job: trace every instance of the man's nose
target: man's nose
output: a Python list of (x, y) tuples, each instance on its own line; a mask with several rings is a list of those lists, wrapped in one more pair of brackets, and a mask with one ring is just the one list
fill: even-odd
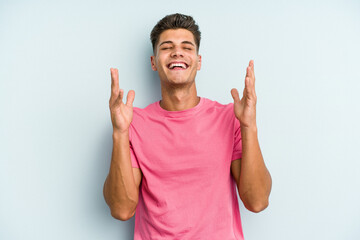
[(171, 53), (171, 57), (183, 57), (183, 52), (181, 48), (179, 47), (174, 47), (172, 52)]

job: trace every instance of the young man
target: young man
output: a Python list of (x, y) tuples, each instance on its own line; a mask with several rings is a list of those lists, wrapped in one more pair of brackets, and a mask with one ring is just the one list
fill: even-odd
[(113, 149), (110, 170), (104, 185), (104, 195), (113, 217), (124, 221), (130, 219), (136, 212), (134, 239), (243, 239), (243, 234), (237, 198), (237, 191), (246, 208), (253, 212), (259, 212), (267, 207), (271, 186), (271, 177), (264, 163), (257, 137), (254, 62), (250, 60), (245, 79), (245, 87), (241, 100), (236, 89), (230, 91), (235, 102), (224, 105), (206, 98), (197, 96), (195, 81), (196, 72), (201, 69), (201, 57), (198, 53), (200, 42), (200, 32), (192, 17), (180, 14), (173, 14), (165, 17), (157, 23), (151, 33), (154, 54), (151, 58), (151, 68), (159, 74), (161, 86), (162, 99), (142, 109), (132, 106), (136, 92), (129, 90), (125, 104), (123, 100), (124, 90), (120, 89), (117, 69), (111, 69), (112, 85), (111, 97), (109, 103), (113, 128)]

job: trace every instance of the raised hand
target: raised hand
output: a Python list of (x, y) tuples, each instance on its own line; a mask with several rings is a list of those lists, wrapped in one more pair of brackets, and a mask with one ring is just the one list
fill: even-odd
[(124, 90), (119, 88), (119, 80), (118, 69), (114, 68), (111, 68), (111, 96), (109, 102), (109, 106), (111, 115), (111, 119), (113, 127), (113, 131), (116, 131), (122, 133), (128, 131), (133, 115), (133, 103), (135, 96), (135, 92), (132, 90), (129, 91), (127, 95), (127, 100), (125, 105), (122, 100), (123, 100)]
[(250, 59), (249, 65), (247, 68), (245, 80), (245, 87), (243, 91), (243, 96), (240, 101), (238, 90), (234, 87), (231, 91), (231, 94), (234, 100), (234, 112), (236, 117), (240, 122), (241, 127), (256, 127), (256, 105), (257, 99), (255, 91), (255, 82), (254, 65), (254, 61)]

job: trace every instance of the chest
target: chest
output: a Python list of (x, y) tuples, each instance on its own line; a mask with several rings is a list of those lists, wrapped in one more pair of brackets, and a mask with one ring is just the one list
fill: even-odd
[(197, 121), (194, 119), (163, 119), (163, 121), (152, 122), (143, 126), (139, 140), (135, 145), (135, 149), (139, 161), (144, 171), (148, 170), (156, 173), (164, 179), (176, 175), (191, 175), (203, 173), (210, 174), (217, 171), (226, 171), (230, 168), (231, 158), (234, 140), (232, 123), (223, 119), (208, 121)]

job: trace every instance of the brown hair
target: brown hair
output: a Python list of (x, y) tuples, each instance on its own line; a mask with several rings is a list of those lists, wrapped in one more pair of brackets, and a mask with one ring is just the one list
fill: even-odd
[(194, 38), (197, 48), (197, 53), (200, 45), (201, 33), (198, 26), (195, 22), (193, 18), (190, 16), (177, 13), (175, 14), (168, 15), (161, 19), (154, 27), (151, 32), (150, 37), (152, 43), (153, 51), (155, 54), (155, 49), (159, 39), (161, 33), (169, 29), (177, 29), (182, 28), (188, 30), (193, 34)]

